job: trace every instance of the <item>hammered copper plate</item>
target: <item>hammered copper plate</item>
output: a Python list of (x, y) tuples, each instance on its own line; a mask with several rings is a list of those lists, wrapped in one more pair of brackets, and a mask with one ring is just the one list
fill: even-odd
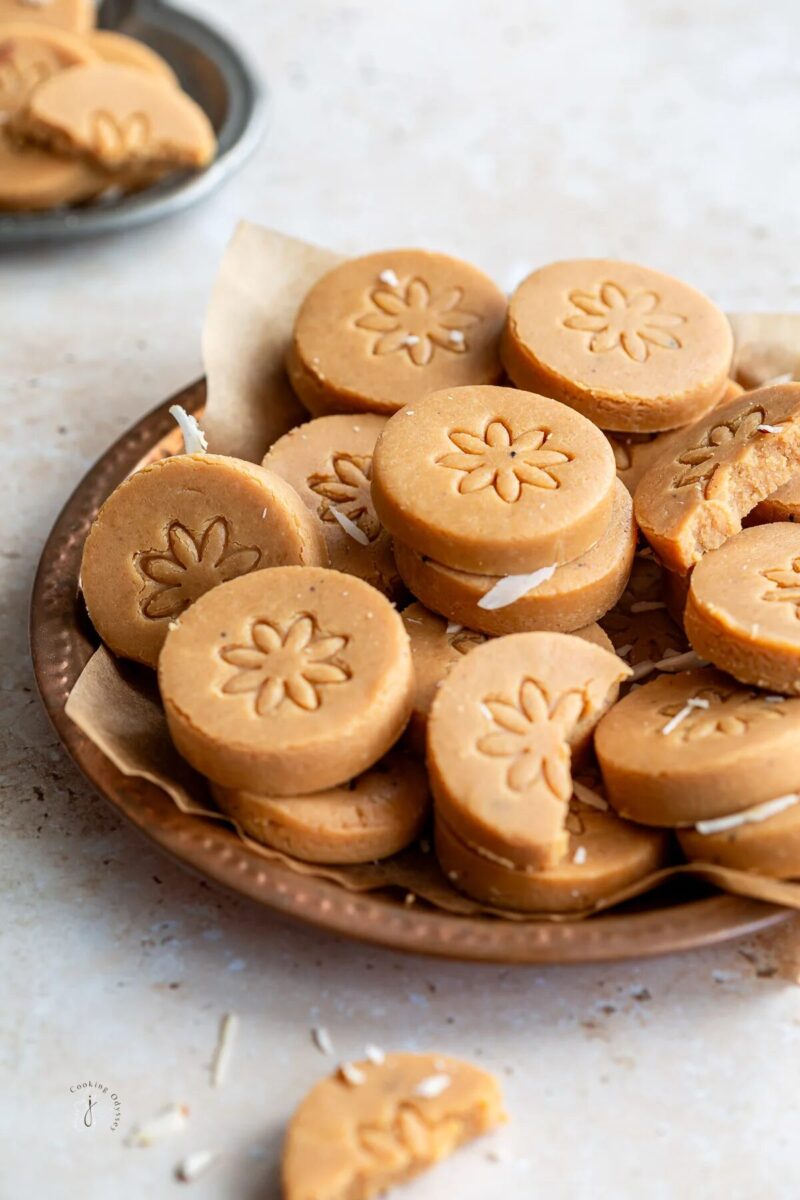
[(710, 892), (692, 884), (657, 893), (610, 913), (578, 923), (509, 922), (486, 916), (467, 917), (448, 914), (419, 904), (408, 908), (397, 893), (350, 893), (332, 882), (298, 874), (253, 852), (222, 824), (182, 814), (161, 790), (143, 780), (124, 777), (63, 713), (68, 694), (97, 644), (78, 598), (78, 577), (83, 541), (101, 503), (119, 482), (144, 459), (180, 449), (179, 437), (167, 408), (176, 401), (193, 413), (204, 403), (205, 389), (201, 380), (163, 404), (126, 432), (86, 475), (64, 507), (44, 547), (33, 590), (31, 614), (31, 640), (34, 669), (43, 702), (65, 748), (96, 790), (141, 832), (176, 861), (223, 886), (268, 907), (329, 930), (396, 949), (476, 961), (516, 963), (586, 962), (656, 955), (710, 944), (752, 933), (789, 917), (788, 910), (746, 899)]

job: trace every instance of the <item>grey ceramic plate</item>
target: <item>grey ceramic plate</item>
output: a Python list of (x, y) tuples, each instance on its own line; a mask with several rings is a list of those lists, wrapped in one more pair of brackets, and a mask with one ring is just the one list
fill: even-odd
[(109, 202), (42, 213), (0, 215), (0, 245), (69, 239), (130, 228), (179, 212), (209, 194), (247, 159), (262, 132), (266, 101), (265, 90), (239, 51), (210, 25), (161, 0), (104, 0), (97, 17), (100, 27), (116, 29), (148, 44), (168, 61), (180, 79), (182, 87), (204, 108), (218, 136), (218, 154), (213, 164), (201, 173), (176, 175), (140, 193)]

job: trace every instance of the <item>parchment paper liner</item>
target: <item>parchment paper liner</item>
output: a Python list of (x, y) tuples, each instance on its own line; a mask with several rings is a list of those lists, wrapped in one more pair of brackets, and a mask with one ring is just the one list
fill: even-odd
[[(676, 875), (687, 874), (739, 895), (800, 910), (800, 883), (784, 882), (708, 864), (678, 864), (657, 871), (579, 915), (517, 914), (480, 905), (454, 890), (439, 869), (434, 855), (415, 848), (384, 862), (337, 868), (307, 864), (265, 847), (246, 836), (236, 824), (213, 807), (205, 781), (182, 760), (171, 743), (153, 675), (115, 660), (103, 647), (94, 654), (73, 689), (66, 706), (67, 714), (124, 775), (144, 778), (164, 790), (183, 813), (232, 825), (243, 842), (261, 857), (279, 861), (297, 873), (330, 879), (353, 893), (395, 887), (452, 914), (488, 913), (508, 920), (574, 920), (604, 910), (653, 889)], [(308, 416), (289, 388), (283, 365), (297, 308), (310, 285), (340, 259), (335, 253), (246, 222), (241, 222), (227, 248), (213, 290), (203, 333), (203, 353), (207, 379), (207, 399), (203, 421), (210, 451), (259, 462), (272, 442)], [(800, 315), (745, 314), (731, 317), (740, 356), (755, 350), (755, 368), (779, 374), (800, 368)]]

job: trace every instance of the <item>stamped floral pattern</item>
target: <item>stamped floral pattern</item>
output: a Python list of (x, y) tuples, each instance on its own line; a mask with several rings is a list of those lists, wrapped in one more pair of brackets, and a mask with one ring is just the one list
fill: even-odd
[(706, 498), (710, 497), (715, 477), (720, 465), (721, 454), (750, 441), (764, 422), (765, 416), (763, 409), (754, 408), (729, 421), (721, 422), (708, 430), (699, 444), (683, 452), (676, 460), (676, 466), (685, 468), (676, 474), (672, 486), (676, 489), (697, 485), (701, 487)]
[(569, 751), (565, 741), (566, 733), (580, 717), (588, 701), (581, 691), (571, 690), (552, 699), (545, 687), (532, 678), (527, 677), (522, 680), (515, 700), (488, 696), (480, 706), (490, 714), (495, 729), (479, 738), (476, 749), (490, 757), (506, 760), (506, 783), (513, 792), (524, 792), (540, 781), (558, 799), (568, 801), (572, 793)]
[(643, 364), (649, 357), (653, 346), (667, 350), (680, 348), (682, 343), (675, 330), (685, 323), (687, 318), (659, 307), (662, 301), (655, 292), (644, 290), (628, 291), (617, 283), (606, 280), (595, 293), (578, 289), (570, 293), (570, 301), (580, 312), (565, 317), (564, 324), (569, 329), (592, 334), (587, 345), (591, 353), (605, 353), (618, 348), (632, 361)]
[[(739, 736), (747, 733), (754, 724), (781, 718), (786, 715), (779, 703), (767, 701), (762, 694), (752, 691), (725, 691), (714, 688), (701, 688), (691, 698), (695, 705), (671, 731), (668, 736), (681, 743), (694, 742), (718, 735)], [(688, 702), (671, 704), (658, 710), (658, 716), (671, 721), (684, 712), (688, 706)]]
[[(361, 1151), (367, 1160), (384, 1170), (400, 1170), (418, 1161), (433, 1161), (438, 1157), (441, 1135), (438, 1131), (438, 1122), (431, 1123), (423, 1119), (412, 1104), (405, 1102), (400, 1103), (389, 1127), (378, 1125), (362, 1125), (358, 1130), (358, 1139)], [(446, 1136), (448, 1123), (445, 1119), (441, 1124)]]
[(337, 659), (348, 643), (348, 637), (321, 633), (313, 616), (303, 614), (296, 617), (284, 631), (266, 620), (255, 620), (251, 628), (249, 645), (227, 645), (220, 650), (220, 656), (225, 663), (237, 668), (237, 673), (224, 682), (222, 690), (227, 696), (253, 692), (255, 698), (255, 710), (259, 717), (275, 713), (283, 704), (307, 712), (313, 712), (322, 706), (326, 687), (347, 682), (352, 676), (350, 669)]
[(554, 469), (572, 461), (573, 455), (552, 447), (553, 435), (540, 429), (531, 429), (515, 438), (502, 420), (491, 421), (482, 437), (464, 430), (454, 430), (447, 436), (459, 453), (450, 453), (439, 458), (437, 465), (463, 473), (457, 487), (460, 494), (468, 494), (491, 488), (504, 502), (513, 503), (520, 499), (523, 484), (554, 491), (562, 485)]
[(379, 334), (372, 344), (372, 354), (379, 355), (405, 353), (414, 366), (424, 366), (431, 362), (437, 349), (453, 354), (461, 354), (470, 349), (465, 331), (480, 322), (480, 316), (460, 308), (465, 291), (456, 285), (434, 294), (423, 278), (415, 277), (404, 283), (398, 281), (396, 286), (383, 285), (373, 289), (370, 294), (371, 309), (357, 318), (355, 324), (359, 329)]
[(382, 528), (373, 507), (371, 496), (372, 456), (337, 452), (332, 455), (331, 472), (314, 474), (308, 478), (308, 487), (321, 498), (319, 516), (324, 522), (336, 523), (333, 508), (355, 523), (371, 543), (378, 537)]
[(173, 619), (181, 614), (188, 606), (211, 588), (255, 569), (261, 561), (261, 551), (256, 547), (244, 547), (233, 543), (230, 524), (224, 517), (218, 516), (210, 521), (202, 533), (196, 534), (178, 521), (169, 524), (165, 550), (141, 552), (135, 556), (135, 562), (148, 587), (140, 604), (140, 611), (147, 619)]
[(90, 138), (92, 151), (101, 159), (121, 159), (141, 153), (148, 145), (151, 135), (150, 121), (144, 113), (134, 112), (121, 119), (106, 110), (98, 110), (90, 116)]
[(764, 592), (762, 599), (771, 602), (780, 602), (794, 607), (794, 616), (800, 621), (800, 557), (793, 559), (789, 568), (778, 568), (761, 572), (762, 576), (771, 583), (775, 584), (775, 587)]

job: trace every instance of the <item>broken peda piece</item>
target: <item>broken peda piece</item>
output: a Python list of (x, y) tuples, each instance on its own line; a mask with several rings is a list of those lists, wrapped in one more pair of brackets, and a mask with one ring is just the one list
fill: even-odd
[(800, 694), (800, 529), (793, 523), (783, 522), (747, 528), (704, 557), (692, 573), (684, 617), (687, 635), (696, 653), (743, 682), (783, 693)]
[(441, 1055), (391, 1053), (379, 1063), (368, 1061), (355, 1063), (316, 1084), (297, 1109), (287, 1130), (282, 1159), (283, 1200), (369, 1200), (392, 1186), (407, 1181), (444, 1158), (465, 1143), (493, 1129), (506, 1119), (499, 1084), (490, 1074), (468, 1063)]
[(595, 732), (595, 747), (608, 799), (618, 814), (646, 825), (678, 827), (734, 813), (794, 790), (800, 785), (796, 748), (800, 732), (800, 701), (746, 687), (711, 667), (658, 677), (631, 691), (600, 720)]
[(138, 68), (101, 62), (62, 71), (38, 87), (18, 119), (20, 132), (57, 151), (84, 156), (96, 164), (111, 169), (130, 167), (202, 168), (214, 158), (217, 138), (204, 111), (187, 95), (164, 80)]
[(717, 548), (742, 529), (742, 519), (760, 502), (789, 480), (800, 468), (800, 383), (777, 385), (746, 394), (714, 412), (687, 431), (685, 440), (651, 466), (637, 486), (634, 502), (636, 521), (666, 568), (686, 575), (707, 551)]
[(630, 668), (611, 652), (570, 634), (537, 632), (510, 635), (478, 646), (449, 672), (434, 701), (428, 724), (427, 762), (436, 811), (463, 840), (524, 869), (558, 866), (568, 849), (568, 833), (564, 825), (572, 792), (572, 757), (584, 751), (596, 723), (617, 698), (620, 683), (630, 675)]

